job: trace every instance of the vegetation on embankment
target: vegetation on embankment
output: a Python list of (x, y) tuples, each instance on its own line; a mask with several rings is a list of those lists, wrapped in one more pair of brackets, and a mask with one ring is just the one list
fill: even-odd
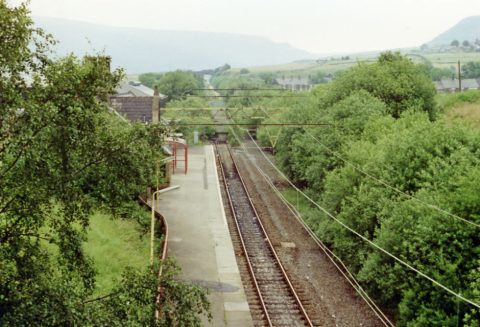
[[(361, 64), (347, 71), (331, 84), (313, 91), (311, 100), (314, 105), (293, 108), (279, 117), (281, 121), (312, 122), (333, 124), (331, 128), (289, 128), (281, 131), (276, 147), (276, 160), (291, 179), (300, 186), (319, 204), (343, 223), (377, 245), (474, 303), (480, 303), (480, 243), (478, 227), (465, 221), (479, 225), (480, 183), (480, 132), (457, 119), (453, 124), (450, 116), (465, 104), (478, 105), (479, 92), (437, 96), (428, 76), (423, 68), (400, 54), (385, 53), (374, 64)], [(412, 271), (352, 233), (313, 206), (305, 211), (305, 203), (301, 202), (306, 220), (320, 238), (327, 243), (355, 274), (367, 291), (384, 308), (394, 316), (398, 326), (478, 326), (480, 319), (479, 310)]]
[[(121, 280), (121, 276), (126, 267), (131, 267), (135, 269), (143, 269), (149, 262), (149, 233), (136, 221), (132, 219), (119, 218), (115, 218), (105, 213), (96, 212), (90, 218), (87, 236), (87, 240), (84, 244), (85, 253), (93, 260), (94, 266), (97, 273), (96, 282), (95, 295), (99, 296), (109, 294)], [(149, 220), (148, 213), (145, 209), (138, 207), (144, 212), (138, 213), (145, 215), (145, 219)]]
[[(111, 113), (106, 100), (114, 91), (123, 75), (120, 70), (110, 71), (107, 58), (96, 55), (81, 59), (71, 56), (51, 60), (49, 50), (53, 42), (45, 32), (34, 27), (25, 3), (12, 8), (5, 0), (0, 1), (0, 153), (0, 326), (28, 326), (33, 324), (44, 326), (141, 326), (200, 325), (198, 315), (209, 310), (205, 291), (196, 286), (177, 282), (174, 278), (178, 270), (168, 262), (159, 281), (157, 275), (158, 267), (151, 269), (146, 263), (142, 269), (126, 268), (110, 293), (95, 298), (96, 265), (84, 248), (84, 242), (88, 240), (91, 215), (97, 212), (106, 212), (117, 219), (133, 217), (132, 203), (146, 187), (155, 183), (155, 162), (160, 158), (163, 127), (127, 123)], [(162, 314), (160, 321), (155, 319), (157, 292), (160, 285), (164, 288), (164, 296), (160, 303)], [(111, 256), (100, 259), (107, 263), (115, 258)]]
[(439, 106), (444, 113), (444, 118), (447, 123), (462, 123), (478, 130), (480, 130), (480, 91), (472, 90), (460, 93), (444, 94), (438, 94), (437, 97)]

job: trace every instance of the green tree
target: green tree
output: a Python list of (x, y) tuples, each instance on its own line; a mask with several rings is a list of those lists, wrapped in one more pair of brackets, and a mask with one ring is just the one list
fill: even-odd
[(258, 74), (259, 78), (263, 80), (266, 85), (274, 85), (275, 83), (276, 75), (275, 73), (267, 72), (262, 72)]
[[(95, 273), (91, 260), (84, 254), (82, 246), (93, 210), (111, 210), (114, 214), (125, 211), (125, 205), (137, 196), (150, 182), (163, 131), (157, 126), (131, 125), (120, 120), (109, 111), (106, 99), (115, 89), (123, 74), (119, 69), (111, 73), (107, 65), (108, 57), (92, 56), (81, 60), (71, 55), (55, 61), (48, 59), (50, 39), (42, 30), (34, 28), (25, 3), (13, 8), (8, 6), (5, 0), (0, 1), (0, 129), (0, 326), (12, 326), (38, 324), (49, 326), (74, 325), (99, 325), (104, 317), (111, 317), (107, 325), (123, 325), (122, 317), (111, 314), (90, 301), (95, 285)], [(146, 319), (152, 320), (151, 315), (143, 315), (140, 304), (150, 303), (156, 290), (151, 282), (149, 289), (139, 289), (116, 298), (132, 305), (128, 310), (132, 314), (138, 312), (142, 327)], [(201, 295), (195, 290), (190, 301), (202, 300)]]
[(162, 73), (155, 73), (151, 72), (153, 73), (144, 73), (139, 75), (139, 80), (142, 84), (152, 88), (156, 85), (163, 75)]
[(462, 46), (466, 48), (471, 46), (470, 42), (468, 40), (464, 40), (462, 43)]
[[(178, 281), (179, 268), (171, 259), (163, 263), (162, 274), (160, 280), (148, 269), (142, 272), (137, 272), (128, 268), (123, 274), (122, 279), (110, 295), (87, 302), (91, 305), (89, 314), (93, 325), (126, 326), (158, 326), (162, 327), (179, 326), (188, 326), (199, 327), (203, 325), (198, 314), (204, 313), (207, 318), (211, 318), (209, 311), (210, 306), (205, 289), (197, 285)], [(157, 299), (157, 292), (160, 288), (162, 296)], [(154, 319), (156, 309), (158, 313), (158, 320)]]
[(310, 82), (314, 84), (320, 84), (325, 82), (326, 73), (325, 75), (325, 73), (321, 71), (318, 71), (313, 74), (314, 75), (309, 76)]
[[(327, 210), (334, 213), (336, 217), (385, 249), (410, 263), (428, 275), (440, 280), (443, 284), (471, 298), (475, 297), (470, 286), (475, 281), (478, 258), (478, 246), (475, 228), (399, 194), (355, 170), (349, 165), (339, 167), (327, 175), (321, 202)], [(345, 149), (344, 157), (383, 181), (426, 202), (435, 204), (467, 219), (478, 222), (478, 218), (474, 213), (477, 208), (476, 182), (479, 175), (477, 167), (478, 136), (464, 127), (450, 127), (441, 122), (431, 122), (424, 114), (408, 112), (397, 120), (385, 116), (371, 120), (365, 128), (362, 139), (348, 144)], [(406, 269), (387, 256), (380, 253), (326, 217), (317, 222), (319, 235), (331, 243), (334, 249), (349, 265), (370, 292), (386, 307), (396, 313), (398, 326), (435, 326), (456, 325), (458, 312), (460, 322), (467, 307), (457, 312), (457, 299)], [(478, 319), (478, 312), (473, 310), (472, 315)]]
[(158, 86), (161, 93), (165, 94), (168, 98), (168, 100), (180, 100), (185, 98), (186, 96), (196, 94), (198, 93), (197, 89), (201, 88), (203, 84), (200, 79), (193, 74), (194, 73), (178, 70), (177, 71), (165, 73), (158, 82)]
[(453, 40), (450, 45), (454, 47), (459, 47), (460, 43), (458, 40)]
[(432, 119), (436, 116), (436, 111), (434, 97), (436, 93), (435, 89), (429, 77), (425, 72), (421, 65), (415, 64), (409, 59), (399, 53), (386, 52), (380, 55), (377, 62), (372, 64), (362, 63), (340, 74), (331, 84), (328, 91), (323, 94), (325, 95), (321, 100), (327, 105), (331, 105), (347, 96), (354, 91), (359, 90), (364, 90), (386, 103), (390, 114), (394, 117), (400, 117), (401, 113), (408, 109), (413, 108), (428, 112)]
[[(277, 147), (276, 160), (288, 175), (327, 211), (368, 239), (450, 288), (479, 303), (479, 241), (477, 228), (410, 198), (415, 197), (475, 223), (480, 223), (478, 213), (480, 175), (478, 154), (480, 141), (478, 133), (465, 126), (447, 124), (442, 120), (431, 120), (431, 110), (417, 110), (433, 99), (430, 82), (425, 72), (428, 67), (415, 65), (398, 54), (388, 54), (372, 65), (362, 64), (344, 73), (333, 83), (315, 88), (312, 96), (318, 101), (301, 110), (295, 107), (281, 117), (287, 121), (328, 123), (335, 127), (310, 130), (299, 128), (282, 131)], [(414, 273), (366, 243), (318, 210), (308, 209), (302, 215), (316, 233), (343, 260), (369, 293), (389, 312), (393, 315), (398, 326), (477, 326), (480, 318), (480, 311), (458, 299)], [(406, 194), (400, 194), (384, 184), (390, 185)]]
[(430, 77), (433, 81), (439, 81), (446, 78), (450, 78), (455, 74), (451, 69), (447, 68), (441, 68), (433, 66), (429, 61), (428, 63), (424, 64), (424, 67), (426, 72)]
[(463, 64), (461, 68), (462, 72), (462, 76), (465, 78), (479, 78), (480, 76), (480, 62), (468, 62), (465, 64)]
[(277, 148), (279, 160), (282, 165), (296, 182), (307, 185), (318, 194), (322, 193), (327, 172), (338, 166), (342, 163), (325, 148), (320, 146), (312, 146), (315, 142), (310, 134), (318, 139), (331, 150), (340, 151), (345, 143), (357, 139), (361, 134), (366, 123), (373, 117), (385, 115), (387, 111), (385, 104), (365, 91), (355, 91), (346, 98), (329, 107), (306, 114), (303, 110), (301, 118), (294, 118), (289, 114), (287, 121), (310, 122), (323, 123), (327, 126), (311, 131), (307, 134), (300, 130), (286, 132), (282, 134)]

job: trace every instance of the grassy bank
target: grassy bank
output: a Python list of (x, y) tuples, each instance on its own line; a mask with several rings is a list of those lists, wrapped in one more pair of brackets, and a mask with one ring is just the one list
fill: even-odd
[(444, 114), (444, 119), (448, 122), (452, 123), (459, 122), (465, 123), (478, 130), (480, 130), (480, 91), (476, 90), (470, 90), (462, 93), (442, 94), (437, 94), (437, 101), (440, 109)]
[(128, 266), (136, 268), (143, 268), (147, 266), (149, 262), (149, 236), (141, 229), (139, 224), (134, 219), (113, 219), (110, 215), (97, 213), (90, 218), (90, 229), (88, 233), (88, 240), (85, 244), (85, 251), (94, 261), (96, 269), (98, 273), (97, 277), (96, 294), (105, 294), (112, 290), (121, 277), (123, 270)]

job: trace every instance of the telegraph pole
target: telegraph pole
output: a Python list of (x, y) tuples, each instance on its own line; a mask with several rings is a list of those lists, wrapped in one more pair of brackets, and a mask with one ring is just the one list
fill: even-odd
[(459, 92), (462, 92), (462, 84), (461, 79), (462, 81), (461, 70), (461, 64), (459, 59), (458, 64), (458, 72), (459, 88)]

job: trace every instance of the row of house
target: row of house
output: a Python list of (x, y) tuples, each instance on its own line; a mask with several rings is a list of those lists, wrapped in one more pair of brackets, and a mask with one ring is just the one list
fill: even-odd
[[(313, 86), (308, 77), (284, 77), (282, 78), (278, 78), (275, 80), (276, 84), (282, 86), (284, 89), (294, 91), (309, 91)], [(443, 80), (434, 82), (436, 88), (438, 92), (458, 92), (460, 89), (459, 79), (445, 79)], [(461, 91), (472, 90), (480, 90), (480, 79), (461, 79)]]
[[(449, 92), (456, 92), (460, 91), (460, 83), (458, 79), (442, 79), (444, 80), (434, 82), (436, 88), (438, 92), (448, 93)], [(472, 90), (480, 90), (480, 78), (478, 79), (461, 79), (461, 91)]]
[(283, 77), (281, 78), (276, 78), (275, 80), (275, 84), (279, 85), (284, 89), (292, 91), (309, 91), (312, 87), (312, 85), (308, 77)]

